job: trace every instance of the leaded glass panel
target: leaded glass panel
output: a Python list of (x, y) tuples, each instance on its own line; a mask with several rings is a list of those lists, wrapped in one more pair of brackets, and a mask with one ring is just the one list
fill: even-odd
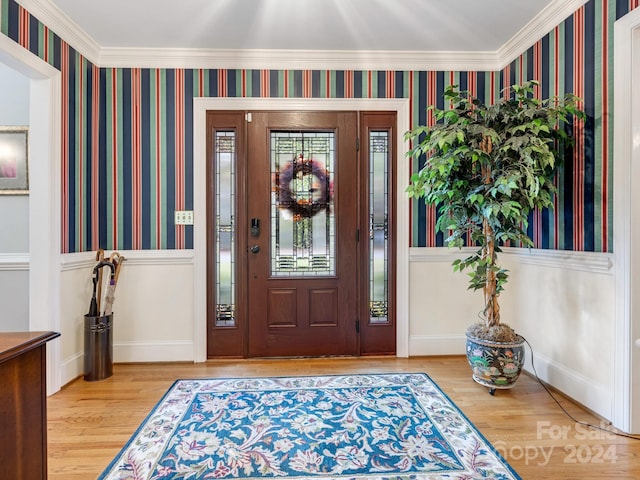
[(273, 185), (271, 199), (271, 276), (320, 276), (335, 275), (335, 218), (333, 208), (333, 191), (335, 164), (335, 136), (333, 132), (272, 132), (270, 140), (270, 156)]
[(236, 193), (235, 189), (236, 161), (236, 135), (234, 131), (217, 131), (215, 135), (215, 202), (216, 210), (215, 233), (216, 265), (216, 320), (215, 325), (219, 327), (232, 327), (236, 325), (235, 312), (235, 240), (236, 232), (234, 223)]
[(369, 136), (369, 190), (370, 194), (369, 203), (369, 256), (369, 264), (370, 283), (369, 287), (370, 323), (388, 323), (388, 264), (389, 260), (388, 241), (388, 197), (389, 135), (388, 131), (372, 131)]

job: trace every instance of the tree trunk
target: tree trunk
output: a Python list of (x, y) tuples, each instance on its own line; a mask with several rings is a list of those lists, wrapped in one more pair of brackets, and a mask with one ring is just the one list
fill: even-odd
[[(495, 239), (493, 229), (485, 218), (483, 221), (483, 233), (485, 241), (482, 258), (485, 262), (486, 274), (486, 278), (485, 285), (483, 289), (484, 294), (485, 308), (484, 312), (486, 319), (487, 326), (491, 327), (496, 326), (500, 323), (500, 309), (498, 301), (496, 272), (493, 269), (495, 261)], [(490, 161), (482, 166), (482, 173), (485, 186), (492, 182), (491, 168)], [(485, 136), (480, 145), (482, 151), (489, 155), (492, 153), (492, 142), (490, 137)]]
[(483, 259), (486, 263), (486, 278), (485, 285), (483, 289), (484, 294), (486, 323), (491, 327), (500, 324), (500, 309), (498, 300), (497, 287), (497, 282), (496, 273), (493, 268), (495, 260), (495, 241), (493, 231), (488, 222), (484, 219), (483, 226), (483, 232), (485, 239), (485, 246), (483, 250)]

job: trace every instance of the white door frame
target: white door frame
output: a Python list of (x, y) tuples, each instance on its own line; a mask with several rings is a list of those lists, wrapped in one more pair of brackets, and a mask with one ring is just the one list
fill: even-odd
[(395, 111), (397, 115), (397, 210), (396, 223), (397, 247), (396, 316), (397, 334), (396, 353), (398, 357), (407, 357), (409, 350), (409, 201), (405, 194), (410, 172), (407, 154), (408, 146), (404, 139), (404, 134), (409, 128), (409, 99), (319, 99), (255, 98), (194, 98), (194, 280), (194, 361), (199, 362), (207, 361), (207, 328), (206, 225), (206, 111), (212, 110), (332, 111)]
[[(29, 78), (30, 82), (28, 151), (29, 199), (29, 331), (60, 331), (60, 276), (61, 240), (60, 199), (61, 179), (60, 175), (61, 129), (61, 75), (59, 71), (6, 36), (0, 33), (0, 61)], [(47, 394), (53, 394), (61, 388), (61, 358), (60, 339), (47, 343)]]
[(614, 28), (614, 111), (613, 200), (613, 247), (615, 263), (615, 313), (613, 415), (613, 425), (626, 432), (640, 433), (640, 281), (640, 253), (636, 250), (640, 236), (640, 190), (631, 188), (632, 182), (640, 180), (640, 94), (634, 86), (640, 78), (640, 9), (635, 9), (616, 22)]

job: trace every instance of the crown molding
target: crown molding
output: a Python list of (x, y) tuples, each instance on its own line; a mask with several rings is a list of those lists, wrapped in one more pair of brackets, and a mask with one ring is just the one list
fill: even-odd
[(46, 25), (92, 63), (98, 67), (143, 68), (185, 68), (290, 69), (380, 70), (419, 71), (423, 70), (446, 71), (495, 71), (500, 70), (520, 55), (589, 0), (554, 0), (497, 51), (468, 52), (424, 51), (396, 51), (274, 50), (193, 49), (119, 48), (102, 47), (77, 24), (49, 0), (15, 0), (24, 8)]
[(99, 61), (101, 50), (100, 45), (91, 37), (77, 24), (53, 3), (49, 0), (17, 0), (15, 1), (39, 20), (93, 64), (99, 66)]
[(498, 66), (496, 53), (492, 52), (425, 52), (403, 51), (279, 50), (192, 49), (167, 49), (103, 48), (100, 57), (100, 65), (111, 67), (170, 68), (189, 68), (288, 69), (383, 70), (495, 70)]
[(496, 51), (497, 61), (500, 70), (510, 63), (547, 34), (554, 28), (589, 1), (587, 0), (555, 0), (550, 3), (535, 17), (501, 47)]

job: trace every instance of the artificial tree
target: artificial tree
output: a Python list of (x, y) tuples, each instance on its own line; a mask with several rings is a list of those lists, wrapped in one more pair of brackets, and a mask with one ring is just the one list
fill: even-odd
[(554, 208), (558, 168), (571, 143), (574, 132), (585, 117), (580, 107), (580, 99), (572, 94), (541, 100), (535, 95), (540, 87), (537, 82), (531, 81), (505, 89), (500, 99), (492, 104), (485, 103), (452, 85), (444, 91), (445, 109), (429, 106), (435, 120), (433, 125), (418, 126), (406, 133), (405, 138), (413, 142), (410, 156), (425, 160), (422, 168), (412, 175), (407, 191), (410, 197), (423, 198), (426, 203), (437, 207), (438, 216), (436, 227), (447, 236), (445, 242), (449, 247), (478, 246), (478, 250), (469, 257), (453, 261), (454, 271), (468, 270), (470, 289), (484, 291), (483, 322), (472, 325), (467, 333), (472, 336), (498, 342), (516, 341), (518, 337), (510, 326), (501, 323), (498, 298), (508, 279), (507, 271), (498, 264), (499, 247), (506, 245), (534, 246), (527, 233), (528, 217), (533, 209)]

